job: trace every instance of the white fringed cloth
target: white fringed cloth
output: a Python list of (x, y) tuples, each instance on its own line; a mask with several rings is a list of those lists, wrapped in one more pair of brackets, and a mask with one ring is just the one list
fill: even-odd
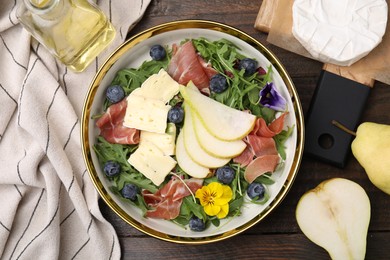
[(0, 8), (0, 259), (120, 259), (121, 252), (117, 234), (111, 225), (102, 216), (98, 206), (98, 195), (88, 175), (82, 156), (80, 140), (80, 118), (84, 99), (89, 85), (93, 77), (110, 52), (124, 42), (128, 31), (140, 20), (151, 0), (101, 0), (97, 3), (113, 24), (117, 31), (116, 38), (106, 51), (101, 54), (83, 73), (74, 73), (55, 60), (41, 44), (37, 43), (19, 23), (16, 17), (16, 10), (20, 0), (2, 0)]

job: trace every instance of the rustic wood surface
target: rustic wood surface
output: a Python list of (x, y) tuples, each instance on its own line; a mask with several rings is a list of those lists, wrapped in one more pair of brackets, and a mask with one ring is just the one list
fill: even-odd
[[(101, 201), (101, 209), (104, 215), (114, 226), (121, 242), (123, 259), (329, 259), (327, 252), (310, 241), (303, 235), (298, 226), (295, 217), (295, 208), (300, 197), (308, 190), (318, 185), (321, 181), (334, 177), (343, 177), (355, 181), (365, 189), (371, 201), (371, 218), (367, 240), (367, 250), (366, 259), (390, 259), (390, 197), (373, 186), (368, 179), (366, 173), (351, 154), (345, 169), (340, 169), (314, 159), (304, 157), (298, 174), (293, 186), (285, 199), (266, 219), (238, 236), (220, 242), (203, 245), (183, 245), (162, 241), (148, 236), (138, 231), (124, 222)], [(130, 32), (130, 36), (143, 30), (165, 22), (184, 19), (202, 19), (220, 22), (233, 26), (249, 34), (257, 39), (277, 55), (288, 71), (298, 91), (304, 111), (307, 112), (323, 64), (294, 54), (266, 43), (266, 34), (254, 30), (254, 24), (262, 1), (242, 0), (153, 0), (144, 17), (134, 29)], [(362, 120), (390, 124), (390, 87), (377, 81), (370, 95)]]

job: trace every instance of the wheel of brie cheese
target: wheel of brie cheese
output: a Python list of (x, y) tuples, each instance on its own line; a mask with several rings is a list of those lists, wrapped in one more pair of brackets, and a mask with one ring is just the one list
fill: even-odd
[(293, 6), (293, 27), (292, 31), (294, 36), (314, 58), (323, 62), (344, 66), (348, 66), (365, 56), (381, 42), (386, 29), (388, 14), (388, 8), (386, 0), (295, 0)]

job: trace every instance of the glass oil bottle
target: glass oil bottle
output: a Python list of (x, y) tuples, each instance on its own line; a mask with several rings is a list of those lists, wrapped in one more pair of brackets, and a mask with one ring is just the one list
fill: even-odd
[(32, 35), (36, 40), (42, 44), (57, 58), (64, 64), (72, 70), (76, 72), (81, 72), (94, 60), (96, 56), (108, 46), (115, 36), (115, 29), (101, 10), (95, 5), (90, 3), (86, 0), (24, 0), (18, 11), (18, 17), (21, 23)]

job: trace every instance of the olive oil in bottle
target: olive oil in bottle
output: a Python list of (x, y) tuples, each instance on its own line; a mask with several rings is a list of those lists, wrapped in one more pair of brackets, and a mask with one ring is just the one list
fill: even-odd
[(115, 36), (115, 30), (107, 18), (99, 8), (85, 0), (24, 0), (24, 4), (19, 7), (18, 13), (18, 17), (23, 26), (31, 33), (34, 38), (42, 44), (57, 58), (64, 64), (74, 71), (79, 72), (83, 71), (95, 58), (98, 54), (106, 48)]

